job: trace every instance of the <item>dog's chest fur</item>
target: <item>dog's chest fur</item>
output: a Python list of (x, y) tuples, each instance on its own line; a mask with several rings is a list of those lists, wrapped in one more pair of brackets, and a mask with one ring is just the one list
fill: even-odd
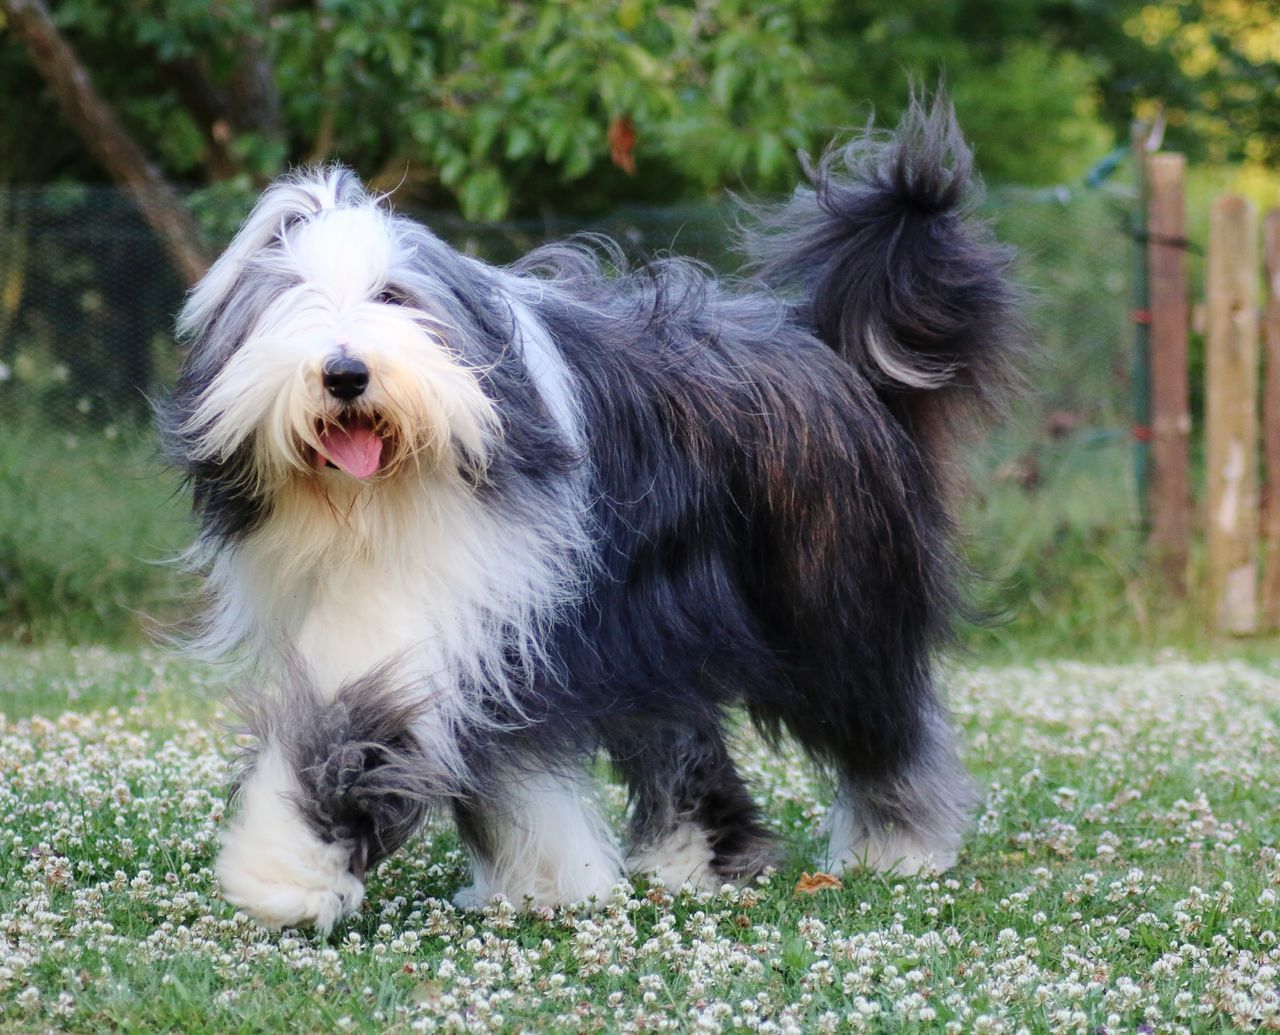
[(326, 473), (323, 479), (338, 483), (325, 493), (305, 490), (284, 495), (262, 527), (219, 565), (221, 638), (251, 643), (259, 657), (274, 657), (279, 666), (298, 660), (314, 675), (321, 694), (331, 697), (342, 684), (389, 662), (408, 687), (446, 697), (482, 683), (493, 685), (492, 674), (510, 669), (511, 655), (528, 649), (552, 611), (569, 595), (564, 568), (565, 534), (490, 507), (455, 476), (426, 471), (418, 486), (379, 485), (344, 492), (341, 475)]

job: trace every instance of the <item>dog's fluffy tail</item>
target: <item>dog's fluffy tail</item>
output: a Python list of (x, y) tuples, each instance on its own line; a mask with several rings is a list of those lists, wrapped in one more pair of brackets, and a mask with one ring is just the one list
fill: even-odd
[(940, 94), (930, 104), (916, 95), (897, 130), (887, 135), (869, 131), (840, 150), (830, 151), (816, 168), (805, 160), (812, 188), (800, 188), (790, 202), (766, 214), (763, 229), (747, 240), (751, 256), (765, 284), (796, 296), (817, 334), (863, 372), (932, 458), (953, 435), (957, 419), (964, 411), (998, 402), (1015, 380), (1015, 359), (1024, 339), (1019, 295), (1009, 279), (1012, 250), (997, 243), (988, 228), (973, 217), (972, 208), (980, 189), (974, 175), (972, 153), (961, 135), (950, 103)]

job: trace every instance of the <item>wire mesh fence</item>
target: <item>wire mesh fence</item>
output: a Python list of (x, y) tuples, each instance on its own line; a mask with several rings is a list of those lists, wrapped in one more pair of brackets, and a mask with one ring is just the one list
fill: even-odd
[[(173, 379), (179, 357), (171, 329), (185, 290), (161, 246), (127, 197), (110, 187), (59, 186), (42, 188), (0, 187), (0, 411), (6, 419), (111, 435), (148, 420), (150, 400)], [(1034, 417), (1048, 425), (1121, 426), (1127, 422), (1130, 337), (1128, 318), (1132, 252), (1126, 233), (1126, 199), (1099, 192), (993, 190), (983, 209), (1001, 237), (1020, 249), (1020, 277), (1029, 289), (1031, 318), (1041, 357), (1031, 374)], [(509, 262), (536, 244), (580, 231), (608, 234), (634, 257), (671, 253), (690, 255), (725, 273), (735, 270), (734, 226), (741, 214), (728, 204), (701, 203), (661, 207), (632, 207), (586, 222), (552, 217), (479, 225), (443, 213), (414, 213), (454, 246), (495, 263)], [(224, 236), (244, 214), (244, 199), (227, 200), (213, 211), (206, 196), (200, 215), (215, 237)]]

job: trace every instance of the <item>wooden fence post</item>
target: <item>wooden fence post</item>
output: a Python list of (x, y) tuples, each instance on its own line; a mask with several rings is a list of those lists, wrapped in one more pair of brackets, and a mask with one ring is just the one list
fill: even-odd
[(1150, 284), (1152, 476), (1151, 489), (1151, 547), (1154, 560), (1162, 570), (1166, 586), (1181, 596), (1185, 591), (1189, 545), (1192, 534), (1192, 507), (1189, 468), (1189, 441), (1191, 426), (1189, 395), (1188, 348), (1189, 305), (1185, 255), (1185, 233), (1183, 187), (1185, 157), (1177, 153), (1155, 153), (1148, 158), (1148, 256)]
[(1206, 365), (1206, 438), (1207, 504), (1206, 531), (1209, 591), (1218, 630), (1243, 635), (1257, 629), (1257, 564), (1259, 521), (1257, 475), (1258, 415), (1257, 220), (1254, 206), (1245, 198), (1227, 195), (1215, 200), (1211, 210), (1207, 287), (1208, 327)]
[(1270, 629), (1280, 629), (1280, 209), (1273, 209), (1266, 216), (1263, 225), (1264, 262), (1268, 289), (1263, 320), (1266, 355), (1263, 403), (1263, 452), (1266, 474), (1263, 499), (1262, 524), (1265, 562), (1261, 597), (1264, 624)]
[(1132, 406), (1134, 475), (1139, 516), (1142, 527), (1148, 528), (1150, 524), (1150, 462), (1151, 458), (1150, 433), (1151, 414), (1150, 357), (1150, 304), (1147, 238), (1148, 202), (1148, 142), (1152, 127), (1144, 121), (1134, 120), (1130, 128), (1130, 145), (1138, 198), (1131, 213), (1131, 230), (1133, 238), (1132, 316), (1134, 333), (1134, 351), (1131, 365), (1133, 389)]

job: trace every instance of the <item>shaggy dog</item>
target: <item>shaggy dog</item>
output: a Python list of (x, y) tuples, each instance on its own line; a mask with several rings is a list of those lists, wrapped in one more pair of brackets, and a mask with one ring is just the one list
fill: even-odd
[[(225, 834), (217, 869), (226, 898), (268, 925), (331, 925), (360, 906), (367, 869), (405, 843), (429, 808), (449, 808), (472, 859), (474, 882), (455, 901), (477, 908), (496, 896), (539, 908), (604, 897), (626, 869), (711, 888), (755, 874), (773, 861), (772, 837), (725, 744), (726, 713), (739, 705), (768, 738), (789, 734), (837, 781), (825, 866), (911, 873), (954, 864), (973, 798), (935, 689), (931, 661), (956, 609), (945, 452), (963, 411), (1001, 388), (1018, 338), (1008, 253), (969, 217), (971, 158), (947, 105), (915, 103), (894, 135), (867, 134), (826, 159), (749, 241), (752, 279), (729, 283), (676, 258), (631, 270), (606, 242), (548, 245), (506, 269), (460, 254), (335, 168), (301, 172), (274, 183), (185, 305), (179, 329), (190, 350), (161, 422), (170, 455), (189, 477), (202, 529), (192, 557), (206, 571), (210, 602), (199, 646), (251, 659), (259, 688), (243, 704), (258, 745), (237, 784), (238, 810)], [(586, 766), (603, 750), (630, 790), (630, 835), (621, 847), (594, 809)]]

